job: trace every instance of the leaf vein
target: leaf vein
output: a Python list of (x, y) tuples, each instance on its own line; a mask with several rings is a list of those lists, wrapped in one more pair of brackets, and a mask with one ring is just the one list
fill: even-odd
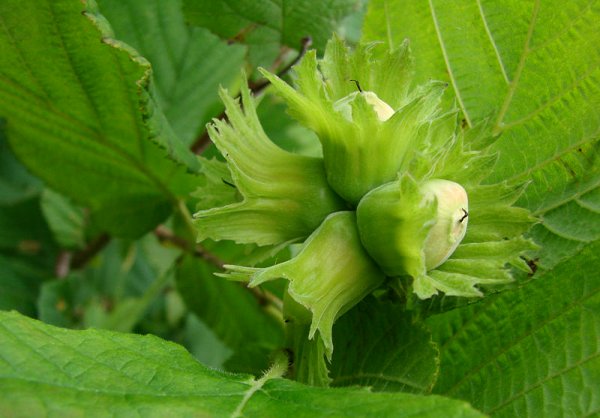
[(546, 102), (536, 109), (516, 120), (503, 124), (502, 130), (506, 130), (532, 119), (554, 104), (560, 101), (568, 94), (577, 88), (581, 84), (589, 78), (593, 72), (600, 68), (600, 64), (592, 67), (579, 77), (575, 79), (573, 83), (567, 87), (555, 96), (551, 98)]
[(501, 349), (490, 354), (487, 359), (463, 375), (463, 377), (456, 382), (448, 389), (444, 393), (448, 395), (456, 391), (463, 383), (476, 374), (489, 364), (493, 363), (499, 356), (506, 353), (512, 348), (516, 346), (527, 338), (533, 335), (548, 325), (562, 316), (579, 307), (580, 304), (593, 297), (600, 291), (600, 287), (595, 288), (590, 290), (589, 293), (573, 301), (555, 314), (550, 316), (536, 325), (526, 332), (513, 339), (510, 343)]
[(572, 365), (564, 368), (540, 380), (534, 384), (518, 392), (490, 410), (485, 411), (486, 413), (491, 415), (504, 407), (515, 400), (534, 390), (538, 388), (544, 384), (558, 377), (599, 357), (600, 357), (600, 353), (595, 353), (581, 360)]
[(457, 100), (467, 123), (469, 127), (474, 126), (472, 122), (466, 108), (459, 89), (453, 72), (450, 63), (448, 53), (445, 46), (442, 36), (441, 31), (433, 3), (433, 0), (428, 0), (429, 7), (431, 14), (432, 19), (435, 29), (438, 40), (445, 63), (450, 79), (454, 89)]
[(504, 79), (507, 85), (510, 84), (510, 81), (506, 71), (506, 69), (501, 56), (500, 52), (489, 27), (486, 19), (481, 0), (476, 0), (479, 12), (481, 18), (487, 35), (493, 48), (500, 68)]
[(514, 76), (510, 84), (506, 95), (494, 124), (494, 130), (496, 134), (503, 130), (503, 120), (508, 110), (517, 87), (528, 57), (530, 52), (529, 46), (532, 38), (540, 7), (540, 0), (536, 0), (534, 6), (530, 23), (524, 44), (523, 51), (521, 54)]

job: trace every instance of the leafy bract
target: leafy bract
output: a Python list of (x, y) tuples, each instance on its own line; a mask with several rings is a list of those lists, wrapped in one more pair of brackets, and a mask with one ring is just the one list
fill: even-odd
[[(335, 35), (328, 43), (323, 60), (318, 60), (315, 51), (310, 51), (294, 69), (294, 87), (290, 86), (278, 77), (263, 70), (265, 76), (288, 105), (290, 114), (316, 133), (323, 147), (323, 157), (328, 184), (351, 205), (357, 205), (357, 219), (362, 242), (369, 254), (389, 277), (408, 275), (414, 279), (413, 291), (422, 299), (429, 298), (441, 291), (448, 295), (471, 297), (483, 295), (478, 287), (512, 282), (511, 265), (529, 273), (529, 266), (519, 257), (536, 247), (522, 236), (535, 221), (527, 210), (512, 206), (522, 193), (522, 187), (517, 182), (489, 184), (489, 178), (495, 178), (494, 167), (496, 157), (489, 147), (495, 138), (487, 123), (482, 122), (470, 130), (459, 129), (456, 110), (442, 111), (439, 104), (445, 85), (434, 80), (410, 90), (411, 68), (410, 52), (406, 42), (379, 57), (375, 55), (376, 43), (361, 43), (352, 51)], [(438, 268), (426, 267), (425, 248), (436, 213), (435, 202), (424, 205), (425, 196), (419, 192), (428, 180), (437, 180), (460, 183), (468, 196), (472, 215), (464, 242), (454, 254)], [(470, 216), (465, 205), (465, 215)]]
[(331, 416), (392, 417), (484, 417), (464, 402), (446, 399), (439, 396), (422, 396), (398, 393), (372, 393), (363, 389), (329, 389), (313, 388), (279, 378), (285, 369), (285, 363), (279, 362), (259, 380), (247, 375), (233, 375), (209, 369), (197, 362), (181, 347), (152, 336), (131, 335), (99, 330), (73, 331), (52, 327), (14, 313), (0, 312), (0, 385), (3, 395), (0, 399), (0, 411), (9, 416), (46, 416), (53, 417), (81, 414), (89, 416), (118, 415), (139, 415), (161, 417), (167, 415), (186, 416), (276, 416), (291, 415), (299, 417)]
[(586, 245), (579, 254), (547, 271), (535, 280), (526, 283), (522, 288), (487, 298), (480, 303), (429, 318), (428, 323), (441, 350), (441, 372), (434, 392), (471, 401), (474, 405), (490, 415), (502, 417), (525, 416), (549, 416), (561, 413), (568, 416), (593, 416), (600, 408), (600, 398), (596, 387), (600, 377), (600, 314), (600, 277), (597, 272), (599, 260), (600, 241)]
[[(121, 236), (139, 235), (165, 218), (177, 197), (190, 192), (192, 177), (185, 173), (186, 169), (166, 158), (167, 152), (194, 168), (198, 164), (194, 157), (184, 152), (148, 92), (151, 70), (149, 63), (126, 45), (113, 39), (109, 24), (92, 7), (86, 9), (80, 2), (67, 0), (51, 1), (9, 1), (0, 4), (2, 27), (0, 34), (0, 116), (6, 119), (6, 135), (18, 158), (30, 169), (56, 190), (91, 208), (93, 217), (104, 227)], [(172, 149), (161, 150), (152, 140)]]
[(218, 95), (218, 85), (228, 86), (239, 78), (239, 70), (242, 66), (246, 48), (239, 45), (228, 45), (206, 29), (196, 28), (188, 28), (185, 24), (180, 0), (161, 1), (157, 0), (146, 1), (130, 0), (97, 0), (100, 11), (109, 21), (115, 33), (116, 38), (132, 46), (152, 64), (154, 96), (179, 139), (185, 144), (189, 146), (207, 122), (223, 110)]
[[(322, 159), (290, 153), (276, 146), (266, 135), (257, 116), (255, 100), (245, 85), (241, 92), (241, 103), (231, 98), (225, 89), (221, 91), (221, 98), (225, 104), (228, 122), (216, 119), (207, 128), (211, 138), (226, 159), (233, 183), (229, 185), (236, 189), (242, 197), (241, 201), (197, 212), (194, 216), (200, 239), (233, 240), (239, 243), (255, 243), (259, 245), (280, 244), (304, 239), (331, 213), (344, 208), (344, 204), (328, 185)], [(222, 194), (223, 185), (221, 183), (218, 194)], [(210, 189), (204, 192), (210, 194)]]
[(361, 244), (357, 229), (355, 212), (332, 212), (304, 243), (299, 253), (291, 260), (265, 268), (257, 268), (229, 265), (224, 266), (229, 270), (223, 276), (230, 279), (250, 282), (249, 286), (254, 287), (270, 281), (282, 278), (289, 280), (288, 295), (307, 312), (293, 315), (297, 319), (302, 316), (309, 316), (310, 327), (308, 335), (309, 340), (315, 338), (317, 331), (324, 344), (327, 356), (330, 359), (333, 351), (332, 330), (334, 322), (384, 282), (385, 275), (368, 255)]
[[(408, 82), (411, 72), (409, 51), (406, 45), (385, 55), (382, 60), (371, 60), (371, 54), (374, 44), (360, 44), (352, 53), (341, 39), (335, 37), (328, 42), (323, 60), (317, 60), (316, 51), (310, 51), (294, 69), (295, 89), (288, 85), (280, 78), (261, 69), (263, 74), (273, 85), (277, 92), (287, 103), (290, 114), (317, 134), (322, 145), (327, 181), (336, 192), (352, 205), (356, 205), (362, 196), (375, 187), (395, 179), (398, 172), (405, 169), (415, 150), (414, 143), (420, 128), (436, 115), (435, 105), (444, 89), (443, 83), (433, 82), (408, 97)], [(361, 84), (367, 94), (380, 94), (396, 113), (388, 120), (384, 121), (379, 118), (364, 94), (357, 94), (356, 90)], [(360, 83), (356, 86), (351, 80), (356, 80)]]

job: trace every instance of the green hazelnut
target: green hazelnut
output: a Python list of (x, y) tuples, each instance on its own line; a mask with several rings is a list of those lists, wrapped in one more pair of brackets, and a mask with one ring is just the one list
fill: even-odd
[(331, 213), (304, 243), (300, 252), (291, 260), (265, 268), (250, 268), (239, 266), (225, 266), (228, 270), (226, 277), (236, 280), (248, 279), (250, 287), (258, 286), (265, 282), (281, 278), (289, 280), (288, 295), (295, 302), (284, 307), (287, 317), (293, 317), (294, 321), (300, 323), (309, 322), (307, 312), (311, 314), (309, 338), (313, 338), (317, 330), (325, 345), (327, 356), (331, 357), (333, 351), (332, 328), (336, 319), (354, 306), (381, 284), (385, 280), (385, 276), (361, 244), (356, 225), (355, 212), (345, 212)]
[(357, 208), (357, 222), (361, 240), (370, 256), (378, 263), (387, 275), (392, 276), (408, 275), (416, 277), (439, 266), (450, 257), (466, 234), (468, 215), (468, 202), (467, 193), (461, 185), (451, 181), (439, 179), (429, 180), (419, 184), (407, 175), (400, 180), (386, 184), (375, 189), (363, 197)]

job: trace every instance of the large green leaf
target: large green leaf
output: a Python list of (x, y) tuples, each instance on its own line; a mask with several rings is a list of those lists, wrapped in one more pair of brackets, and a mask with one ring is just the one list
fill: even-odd
[(160, 417), (169, 416), (186, 417), (209, 416), (254, 417), (277, 416), (312, 417), (318, 416), (395, 417), (483, 417), (466, 403), (435, 396), (427, 397), (407, 394), (373, 393), (363, 389), (329, 389), (313, 388), (279, 378), (285, 365), (277, 364), (259, 380), (247, 375), (232, 375), (209, 369), (197, 362), (181, 347), (152, 336), (130, 335), (98, 330), (74, 331), (56, 328), (14, 313), (0, 313), (0, 414), (15, 417), (59, 417), (79, 415), (92, 416), (137, 416)]
[(539, 262), (541, 267), (548, 268), (580, 251), (585, 242), (600, 238), (600, 217), (597, 210), (581, 202), (591, 195), (597, 196), (600, 183), (600, 141), (600, 48), (600, 27), (597, 23), (600, 13), (600, 2), (583, 0), (569, 2), (530, 0), (526, 1), (458, 0), (450, 7), (440, 0), (399, 1), (375, 0), (370, 3), (363, 34), (366, 40), (381, 40), (395, 47), (405, 38), (410, 38), (416, 58), (416, 74), (419, 81), (435, 78), (450, 81), (468, 126), (489, 117), (495, 132), (502, 135), (494, 145), (500, 156), (492, 180), (532, 181), (519, 203), (531, 210), (544, 221), (532, 233), (535, 240), (543, 245)]
[(97, 0), (102, 13), (109, 21), (115, 32), (116, 37), (134, 47), (151, 63), (153, 69), (155, 93), (157, 100), (178, 137), (189, 146), (200, 130), (213, 117), (219, 114), (223, 108), (218, 96), (218, 85), (229, 86), (240, 74), (246, 49), (238, 45), (228, 45), (205, 29), (186, 27), (181, 9), (182, 5), (180, 0), (163, 1), (155, 0), (148, 1), (130, 0)]
[[(0, 116), (5, 118), (8, 139), (18, 158), (52, 187), (92, 209), (94, 218), (117, 235), (139, 235), (165, 218), (176, 198), (189, 192), (191, 176), (185, 174), (185, 170), (166, 158), (167, 153), (185, 160), (180, 148), (161, 150), (151, 139), (165, 146), (174, 145), (172, 132), (147, 92), (151, 74), (150, 64), (126, 45), (111, 38), (111, 31), (105, 19), (91, 10), (85, 11), (81, 1), (74, 0), (32, 1), (5, 0), (0, 3)], [(198, 163), (189, 157), (187, 161), (191, 166)]]
[(440, 376), (434, 392), (467, 400), (490, 415), (507, 417), (522, 416), (538, 417), (555, 416), (581, 417), (597, 415), (600, 408), (600, 393), (597, 388), (600, 377), (600, 278), (597, 267), (600, 261), (600, 240), (586, 246), (580, 254), (546, 272), (537, 279), (529, 282), (519, 289), (487, 298), (483, 302), (430, 318), (428, 321), (439, 344), (442, 356)]
[(344, 386), (355, 385), (370, 386), (376, 390), (409, 392), (414, 393), (430, 393), (438, 373), (439, 362), (437, 349), (432, 342), (430, 333), (422, 323), (415, 323), (410, 312), (404, 311), (404, 307), (387, 303), (379, 303), (374, 299), (368, 298), (339, 319), (334, 326), (334, 340), (336, 345), (341, 348), (334, 351), (332, 360), (330, 376), (334, 386)]
[(523, 1), (459, 0), (450, 7), (439, 0), (401, 1), (374, 0), (370, 4), (364, 32), (365, 39), (384, 41), (395, 46), (406, 37), (411, 38), (418, 79), (438, 78), (451, 83), (467, 125), (473, 125), (487, 118), (495, 132), (501, 135), (494, 145), (500, 156), (492, 179), (531, 182), (518, 203), (533, 211), (543, 221), (530, 233), (542, 247), (537, 265), (547, 271), (527, 286), (430, 319), (442, 351), (442, 365), (437, 392), (470, 400), (485, 411), (504, 416), (582, 416), (597, 413), (599, 401), (591, 388), (600, 380), (598, 357), (598, 241), (600, 237), (599, 184), (600, 117), (597, 111), (600, 101), (600, 28), (596, 23), (600, 14), (600, 1)]

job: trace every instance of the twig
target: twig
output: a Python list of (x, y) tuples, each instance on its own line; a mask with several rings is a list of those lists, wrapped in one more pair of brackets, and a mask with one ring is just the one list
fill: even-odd
[[(312, 44), (312, 37), (306, 37), (301, 39), (301, 48), (296, 58), (289, 63), (282, 69), (276, 75), (281, 78), (290, 71), (292, 67), (296, 65), (306, 53)], [(256, 95), (263, 91), (269, 85), (269, 81), (267, 79), (263, 79), (257, 83), (250, 83), (249, 87), (252, 93)]]
[[(301, 39), (301, 48), (296, 58), (289, 63), (282, 69), (277, 74), (278, 77), (282, 77), (291, 70), (292, 67), (298, 63), (305, 54), (312, 44), (312, 37), (306, 37)], [(190, 148), (197, 155), (202, 153), (207, 149), (211, 142), (206, 128), (201, 135), (196, 139)], [(267, 88), (269, 84), (268, 79), (263, 79), (256, 83), (250, 82), (248, 87), (253, 95), (257, 95)], [(227, 116), (224, 110), (215, 118), (221, 120), (227, 120)]]
[(192, 254), (196, 257), (203, 259), (222, 270), (225, 264), (222, 260), (199, 244), (195, 245), (182, 237), (176, 235), (170, 230), (160, 224), (154, 231), (155, 236), (159, 239), (160, 242), (168, 242), (185, 251)]
[[(162, 242), (166, 242), (170, 243), (186, 252), (203, 259), (221, 270), (224, 269), (225, 262), (199, 244), (194, 244), (183, 238), (174, 234), (171, 230), (161, 225), (154, 230), (155, 236)], [(241, 282), (237, 282), (247, 290), (251, 292), (261, 306), (272, 305), (279, 309), (282, 309), (283, 303), (277, 296), (266, 290), (258, 288), (250, 288)]]
[(55, 265), (55, 273), (56, 277), (61, 278), (67, 277), (71, 270), (75, 269), (79, 269), (83, 267), (101, 251), (110, 241), (111, 237), (107, 234), (103, 233), (88, 243), (88, 245), (83, 249), (74, 253), (70, 251), (62, 251), (58, 256)]

